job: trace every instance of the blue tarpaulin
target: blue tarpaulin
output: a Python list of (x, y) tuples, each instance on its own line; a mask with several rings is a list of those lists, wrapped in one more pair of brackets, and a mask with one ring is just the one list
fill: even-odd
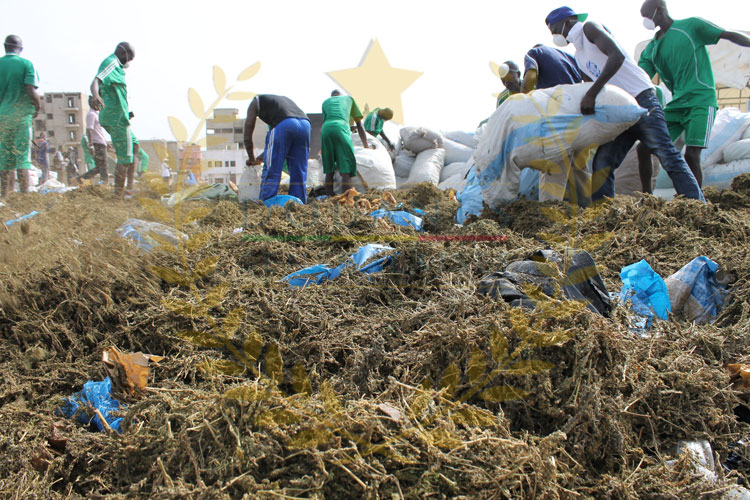
[(289, 283), (290, 286), (303, 288), (309, 285), (319, 285), (326, 281), (338, 278), (347, 267), (355, 266), (357, 270), (365, 274), (371, 274), (382, 271), (392, 260), (391, 256), (382, 257), (373, 261), (372, 259), (380, 254), (394, 249), (388, 245), (369, 244), (362, 247), (355, 253), (348, 258), (347, 261), (337, 267), (333, 268), (329, 266), (320, 264), (306, 268), (286, 276), (281, 280)]
[(303, 205), (305, 204), (298, 198), (294, 196), (286, 195), (278, 195), (263, 201), (267, 207), (275, 206), (279, 206), (284, 207), (287, 203), (291, 202)]
[(417, 231), (421, 231), (423, 226), (423, 219), (405, 211), (391, 211), (383, 209), (380, 209), (368, 214), (376, 219), (387, 218), (396, 224), (406, 227), (412, 227)]
[[(91, 411), (87, 412), (83, 408), (91, 407), (99, 410), (99, 411), (106, 421), (110, 428), (120, 433), (122, 432), (121, 425), (123, 418), (114, 416), (113, 413), (119, 411), (121, 408), (120, 402), (111, 397), (111, 379), (108, 377), (101, 382), (91, 381), (86, 382), (81, 392), (74, 394), (69, 398), (65, 399), (60, 411), (65, 417), (72, 418), (78, 411), (77, 421), (82, 424), (87, 425), (93, 422), (99, 431), (103, 431), (104, 426), (97, 415), (90, 417)], [(126, 408), (122, 405), (122, 409)]]
[(623, 282), (623, 287), (618, 298), (624, 303), (630, 301), (633, 311), (642, 318), (637, 325), (643, 329), (650, 327), (654, 316), (667, 320), (671, 308), (668, 290), (664, 281), (650, 266), (645, 260), (641, 261), (626, 267), (621, 270), (620, 276)]

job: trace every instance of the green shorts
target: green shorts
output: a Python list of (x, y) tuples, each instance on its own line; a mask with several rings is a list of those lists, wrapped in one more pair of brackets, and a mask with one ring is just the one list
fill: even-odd
[(328, 174), (337, 171), (342, 174), (349, 174), (356, 177), (357, 171), (357, 165), (352, 142), (350, 129), (348, 123), (341, 121), (328, 121), (323, 124), (321, 132), (322, 160), (324, 173)]
[(0, 171), (10, 171), (18, 169), (22, 169), (26, 170), (31, 168), (31, 139), (32, 135), (31, 116), (29, 119), (15, 120), (8, 120), (4, 119), (0, 120)]
[(102, 127), (108, 132), (111, 137), (113, 146), (117, 157), (117, 164), (129, 164), (133, 163), (133, 152), (134, 136), (129, 126), (117, 125), (106, 125), (102, 123)]
[(711, 132), (716, 114), (717, 108), (710, 106), (687, 108), (675, 108), (671, 109), (668, 105), (664, 112), (670, 136), (673, 142), (679, 138), (684, 132), (685, 136), (685, 145), (703, 148), (708, 147)]

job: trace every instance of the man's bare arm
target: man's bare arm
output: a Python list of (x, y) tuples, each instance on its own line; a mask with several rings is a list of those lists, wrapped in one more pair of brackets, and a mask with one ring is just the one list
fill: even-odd
[(98, 111), (104, 107), (103, 102), (100, 95), (100, 80), (96, 77), (95, 77), (90, 87), (92, 97), (93, 101), (93, 109)]
[(584, 114), (593, 114), (595, 106), (595, 99), (601, 91), (606, 83), (613, 77), (622, 66), (626, 58), (622, 50), (610, 35), (598, 25), (594, 23), (589, 22), (584, 25), (584, 35), (602, 51), (607, 57), (607, 61), (600, 75), (582, 100), (581, 105), (581, 112)]
[(750, 47), (750, 37), (743, 33), (735, 31), (724, 31), (719, 38), (729, 41), (737, 45), (745, 47)]
[(37, 92), (36, 88), (32, 85), (25, 85), (25, 89), (31, 100), (35, 108), (34, 119), (38, 116), (41, 106), (41, 101), (40, 97)]
[(252, 138), (258, 114), (258, 99), (257, 97), (253, 99), (248, 107), (243, 133), (243, 140), (248, 156), (247, 165), (255, 165), (258, 161), (254, 155), (254, 147)]

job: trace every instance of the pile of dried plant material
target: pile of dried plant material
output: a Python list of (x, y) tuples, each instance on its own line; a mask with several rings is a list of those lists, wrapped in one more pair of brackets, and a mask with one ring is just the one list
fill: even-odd
[[(462, 227), (453, 224), (458, 203), (429, 184), (391, 193), (401, 208), (422, 210), (424, 232), (367, 216), (364, 207), (396, 208), (378, 191), (353, 195), (354, 205), (323, 200), (269, 209), (258, 204), (189, 202), (167, 210), (150, 191), (130, 201), (117, 201), (100, 188), (87, 188), (63, 195), (12, 196), (0, 211), (4, 221), (37, 209), (41, 215), (4, 230), (0, 288), (0, 454), (0, 498), (319, 499), (717, 498), (746, 477), (744, 470), (726, 473), (718, 466), (716, 482), (703, 479), (688, 456), (674, 453), (680, 441), (708, 440), (720, 464), (733, 452), (748, 454), (737, 442), (750, 435), (747, 394), (733, 387), (725, 365), (750, 362), (749, 254), (750, 212), (746, 179), (739, 178), (732, 191), (708, 193), (712, 203), (628, 196), (581, 212), (559, 203), (516, 202), (500, 212), (488, 210)], [(542, 248), (572, 248), (589, 250), (611, 293), (620, 291), (619, 269), (644, 258), (665, 278), (697, 256), (709, 256), (734, 278), (727, 304), (715, 324), (697, 326), (678, 319), (657, 322), (645, 338), (629, 328), (628, 309), (619, 305), (610, 319), (594, 315), (581, 304), (529, 291), (538, 301), (535, 310), (515, 309), (476, 292), (481, 278)], [(112, 395), (123, 403), (123, 432), (96, 432), (57, 413), (64, 399), (107, 374), (101, 351), (111, 348), (166, 357), (151, 368), (148, 388), (134, 393), (117, 388)], [(368, 242), (391, 246), (392, 264), (370, 276), (348, 266), (337, 279), (298, 289), (281, 280), (294, 271), (318, 264), (337, 266)], [(184, 231), (190, 238), (177, 248), (165, 245), (145, 254), (114, 231), (131, 216), (164, 223)]]

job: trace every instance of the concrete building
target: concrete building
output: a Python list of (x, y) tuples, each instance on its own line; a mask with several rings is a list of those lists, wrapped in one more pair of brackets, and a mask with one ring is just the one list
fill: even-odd
[(204, 151), (202, 160), (204, 165), (203, 174), (203, 179), (211, 184), (232, 182), (238, 184), (240, 178), (243, 172), (248, 156), (244, 149), (234, 148), (236, 149), (212, 150), (208, 150)]
[(176, 141), (157, 140), (139, 140), (141, 146), (149, 156), (149, 172), (161, 173), (161, 163), (165, 158), (170, 170), (176, 173), (182, 168), (192, 170), (197, 180), (202, 178), (202, 156), (200, 147), (196, 145), (186, 146)]
[(45, 132), (51, 149), (62, 148), (63, 153), (67, 153), (72, 146), (79, 152), (79, 158), (83, 158), (80, 143), (81, 139), (85, 133), (85, 118), (88, 111), (88, 95), (78, 92), (64, 92), (62, 93), (47, 93), (42, 96), (42, 108), (34, 122), (34, 130), (35, 138), (41, 132)]

